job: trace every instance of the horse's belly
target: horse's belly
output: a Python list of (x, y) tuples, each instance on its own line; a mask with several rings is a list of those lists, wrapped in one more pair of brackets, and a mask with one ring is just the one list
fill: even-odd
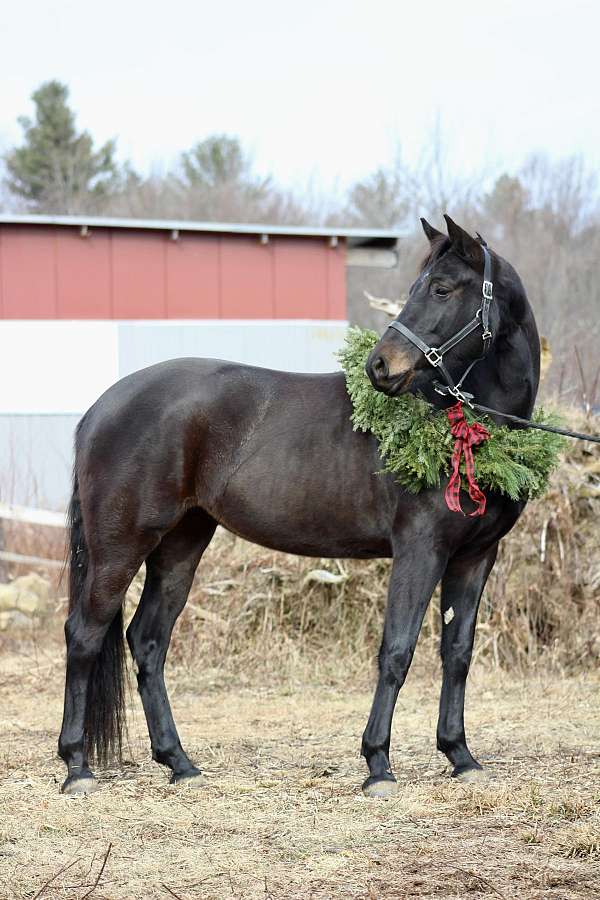
[(283, 522), (282, 527), (273, 529), (271, 522), (264, 526), (255, 522), (250, 527), (242, 516), (238, 522), (235, 516), (227, 516), (219, 522), (226, 529), (250, 542), (282, 552), (313, 557), (336, 558), (380, 558), (392, 556), (391, 542), (383, 537), (358, 531), (346, 532), (340, 529), (337, 534), (325, 534), (315, 529), (288, 529)]
[(219, 523), (229, 531), (253, 543), (275, 550), (287, 553), (313, 557), (336, 558), (380, 558), (392, 556), (391, 542), (383, 537), (369, 534), (339, 532), (334, 535), (307, 530), (303, 533), (295, 529), (291, 531), (283, 527), (275, 530), (271, 527), (261, 527), (260, 523), (248, 527), (245, 521), (236, 522), (234, 517), (228, 517)]
[(310, 556), (362, 558), (391, 556), (391, 516), (385, 493), (377, 483), (371, 483), (371, 479), (381, 479), (376, 475), (368, 475), (357, 482), (341, 475), (335, 476), (325, 463), (320, 467), (290, 471), (283, 475), (264, 470), (259, 474), (247, 467), (231, 478), (224, 492), (209, 511), (225, 528), (252, 542), (285, 552)]

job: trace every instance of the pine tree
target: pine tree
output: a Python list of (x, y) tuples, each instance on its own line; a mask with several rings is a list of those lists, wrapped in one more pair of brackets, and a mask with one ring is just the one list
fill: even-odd
[(23, 116), (18, 120), (24, 132), (24, 143), (4, 156), (8, 176), (6, 180), (10, 191), (25, 200), (37, 211), (71, 213), (95, 207), (109, 191), (117, 173), (114, 157), (116, 144), (110, 140), (95, 152), (92, 138), (87, 131), (77, 133), (74, 114), (67, 104), (69, 92), (67, 86), (57, 81), (50, 81), (41, 85), (32, 95), (35, 111), (35, 121)]

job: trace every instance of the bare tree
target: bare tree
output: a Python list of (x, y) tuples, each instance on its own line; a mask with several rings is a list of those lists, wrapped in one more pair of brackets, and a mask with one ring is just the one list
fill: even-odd
[(397, 301), (412, 281), (425, 247), (417, 216), (424, 214), (439, 226), (442, 212), (447, 211), (467, 226), (484, 234), (495, 250), (512, 262), (522, 277), (535, 310), (540, 329), (550, 344), (553, 362), (543, 386), (546, 392), (562, 390), (566, 400), (579, 396), (582, 383), (596, 384), (598, 380), (597, 343), (600, 333), (600, 282), (596, 275), (600, 253), (600, 209), (597, 179), (580, 156), (554, 161), (541, 154), (531, 155), (518, 171), (501, 173), (490, 186), (485, 172), (466, 180), (452, 174), (441, 130), (436, 126), (427, 140), (417, 162), (409, 167), (398, 152), (393, 166), (388, 169), (380, 167), (350, 191), (348, 211), (357, 225), (398, 227), (400, 262), (396, 270), (368, 272), (356, 268), (349, 273), (349, 313), (351, 320), (380, 329), (388, 323), (384, 313), (371, 308), (363, 295), (365, 287), (373, 295)]

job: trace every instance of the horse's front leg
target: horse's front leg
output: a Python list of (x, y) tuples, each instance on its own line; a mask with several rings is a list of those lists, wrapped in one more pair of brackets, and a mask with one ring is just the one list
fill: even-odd
[(368, 797), (387, 798), (397, 794), (396, 779), (392, 773), (389, 759), (390, 737), (393, 714), (398, 694), (409, 670), (424, 615), (434, 589), (446, 567), (447, 555), (435, 547), (435, 542), (419, 535), (412, 541), (404, 542), (394, 559), (388, 593), (388, 599), (382, 644), (379, 655), (379, 676), (370, 716), (362, 741), (362, 754), (366, 760), (371, 773), (363, 785), (363, 791)]
[(464, 781), (472, 781), (481, 777), (481, 766), (473, 757), (467, 746), (464, 725), (464, 709), (465, 689), (471, 658), (479, 603), (486, 581), (495, 561), (498, 547), (497, 542), (484, 554), (473, 559), (451, 561), (442, 580), (442, 629), (441, 650), (443, 677), (437, 733), (437, 746), (447, 757), (454, 767), (452, 775)]

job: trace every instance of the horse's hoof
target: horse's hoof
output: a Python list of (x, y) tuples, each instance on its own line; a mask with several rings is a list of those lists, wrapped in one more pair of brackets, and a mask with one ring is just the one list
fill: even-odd
[(391, 779), (384, 779), (372, 780), (369, 778), (363, 784), (362, 789), (364, 796), (373, 799), (389, 800), (397, 796), (399, 790), (397, 782)]
[(184, 786), (191, 789), (201, 789), (207, 784), (202, 773), (199, 769), (194, 768), (188, 772), (177, 775), (173, 774), (170, 780), (169, 784), (173, 786)]
[(480, 768), (473, 768), (453, 773), (453, 778), (462, 783), (471, 784), (482, 784), (489, 781), (489, 776), (486, 771)]
[(61, 792), (68, 796), (84, 796), (92, 793), (99, 789), (100, 785), (92, 775), (86, 777), (76, 776), (72, 776), (68, 777), (61, 788)]

